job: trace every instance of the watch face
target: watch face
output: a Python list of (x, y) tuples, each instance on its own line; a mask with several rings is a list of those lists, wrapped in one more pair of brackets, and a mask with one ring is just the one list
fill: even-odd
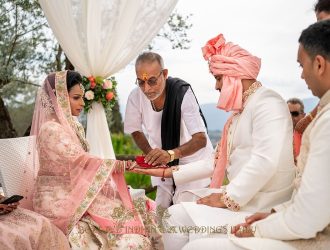
[(175, 152), (172, 150), (167, 150), (167, 151), (170, 156), (170, 161), (173, 161), (175, 157)]

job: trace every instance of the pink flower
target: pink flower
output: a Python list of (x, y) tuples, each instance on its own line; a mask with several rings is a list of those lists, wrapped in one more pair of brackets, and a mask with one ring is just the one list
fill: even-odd
[(94, 92), (90, 90), (88, 90), (87, 92), (86, 90), (85, 97), (87, 100), (93, 100), (94, 98)]
[(107, 101), (111, 101), (109, 100), (113, 99), (114, 95), (114, 93), (110, 91), (110, 92), (107, 93), (106, 96)]
[(105, 79), (102, 87), (104, 88), (102, 89), (111, 89), (112, 87), (112, 81), (108, 79)]
[(212, 55), (219, 54), (226, 41), (225, 40), (224, 36), (221, 34), (220, 34), (214, 38), (210, 39), (202, 49), (203, 56), (205, 60), (209, 60), (209, 59)]

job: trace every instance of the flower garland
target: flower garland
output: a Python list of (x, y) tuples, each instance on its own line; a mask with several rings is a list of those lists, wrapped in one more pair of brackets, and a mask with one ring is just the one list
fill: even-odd
[(92, 76), (88, 77), (83, 76), (83, 78), (82, 83), (85, 89), (84, 101), (85, 101), (84, 111), (87, 113), (91, 108), (94, 101), (102, 103), (103, 106), (106, 111), (111, 110), (114, 105), (115, 105), (117, 97), (116, 92), (116, 87), (117, 83), (114, 77), (107, 78), (105, 79), (99, 76), (95, 77)]

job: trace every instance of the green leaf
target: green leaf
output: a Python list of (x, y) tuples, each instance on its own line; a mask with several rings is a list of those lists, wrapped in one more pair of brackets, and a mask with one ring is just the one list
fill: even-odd
[(96, 77), (95, 78), (95, 82), (98, 84), (102, 85), (103, 83), (104, 78), (103, 78), (99, 76), (98, 76)]

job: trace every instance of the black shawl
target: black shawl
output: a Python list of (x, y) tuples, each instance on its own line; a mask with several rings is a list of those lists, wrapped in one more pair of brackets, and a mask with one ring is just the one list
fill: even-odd
[[(190, 84), (178, 78), (169, 77), (166, 81), (166, 96), (163, 111), (161, 123), (161, 130), (162, 150), (168, 150), (176, 148), (181, 145), (180, 144), (181, 106), (184, 96), (189, 87), (191, 88)], [(199, 107), (199, 111), (202, 118), (207, 129), (206, 121), (200, 108)], [(175, 160), (168, 165), (178, 165), (179, 160)], [(196, 99), (197, 104), (199, 105), (196, 97), (193, 91), (192, 91)]]

